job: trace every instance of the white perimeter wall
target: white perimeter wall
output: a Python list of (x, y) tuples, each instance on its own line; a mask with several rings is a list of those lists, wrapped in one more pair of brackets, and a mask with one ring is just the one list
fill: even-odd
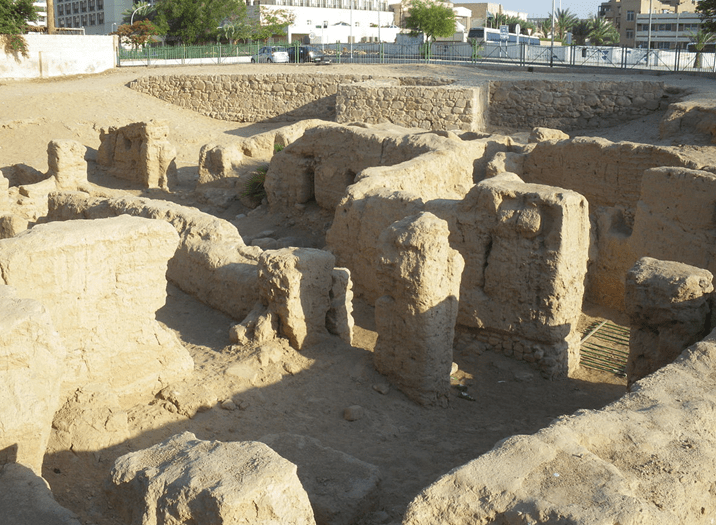
[(43, 78), (69, 75), (98, 73), (114, 68), (116, 64), (115, 37), (104, 35), (57, 35), (25, 34), (29, 49), (29, 59), (18, 55), (18, 59), (11, 55), (7, 55), (0, 49), (0, 78), (8, 79)]

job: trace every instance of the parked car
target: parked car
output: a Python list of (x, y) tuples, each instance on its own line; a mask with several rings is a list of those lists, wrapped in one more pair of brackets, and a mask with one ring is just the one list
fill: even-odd
[(261, 48), (257, 54), (252, 56), (251, 62), (285, 63), (289, 62), (289, 55), (285, 48), (280, 46), (266, 46)]
[[(323, 54), (321, 50), (311, 46), (307, 46), (298, 46), (298, 62), (330, 63), (330, 57)], [(296, 47), (289, 47), (288, 50), (289, 61), (293, 63), (296, 62)]]

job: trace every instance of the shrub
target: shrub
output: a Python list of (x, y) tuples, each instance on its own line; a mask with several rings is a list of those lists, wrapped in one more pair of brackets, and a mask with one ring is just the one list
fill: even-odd
[(266, 174), (268, 170), (268, 166), (263, 166), (258, 168), (251, 176), (247, 182), (241, 195), (244, 197), (249, 197), (255, 200), (260, 201), (267, 196), (264, 186)]

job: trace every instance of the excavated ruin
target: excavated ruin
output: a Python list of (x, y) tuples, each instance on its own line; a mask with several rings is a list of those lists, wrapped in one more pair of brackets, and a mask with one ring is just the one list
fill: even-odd
[[(663, 109), (662, 134), (696, 133), (709, 139), (713, 127), (708, 104), (684, 103), (661, 82), (606, 83), (523, 82), (462, 86), (443, 81), (325, 77), (303, 92), (295, 107), (267, 114), (274, 86), (310, 85), (310, 78), (229, 76), (204, 78), (148, 77), (131, 87), (218, 118), (301, 118), (298, 122), (222, 146), (207, 143), (200, 151), (195, 196), (240, 202), (254, 211), (312, 227), (311, 241), (259, 232), (252, 238), (231, 222), (170, 199), (179, 186), (174, 147), (166, 123), (151, 120), (102, 130), (97, 159), (88, 165), (83, 144), (59, 139), (48, 146), (48, 173), (28, 178), (18, 169), (0, 179), (0, 348), (0, 381), (6, 393), (0, 411), (0, 514), (14, 523), (376, 523), (430, 524), (443, 523), (711, 523), (716, 507), (712, 478), (716, 465), (712, 272), (716, 271), (716, 157), (687, 149), (567, 135), (565, 131), (610, 125)], [(626, 394), (603, 409), (579, 410), (554, 421), (534, 422), (532, 435), (506, 435), (482, 455), (456, 445), (461, 437), (439, 435), (441, 417), (477, 393), (478, 364), (491, 355), (520, 362), (505, 398), (532, 381), (560, 383), (579, 374), (585, 301), (628, 319), (631, 331)], [(345, 362), (352, 362), (327, 390), (349, 383), (375, 399), (388, 394), (385, 407), (365, 400), (343, 406), (339, 424), (360, 425), (372, 418), (377, 441), (427, 439), (455, 462), (414, 468), (441, 472), (412, 490), (408, 508), (387, 510), (381, 494), (395, 490), (395, 472), (381, 471), (380, 441), (368, 450), (341, 448), (308, 435), (320, 424), (306, 407), (317, 401), (315, 389), (301, 401), (301, 376)], [(196, 362), (202, 350), (179, 339), (161, 312), (169, 298), (195, 298), (212, 311), (230, 342), (213, 361)], [(255, 412), (244, 424), (266, 429), (260, 415), (272, 403), (258, 390), (294, 378), (299, 388), (283, 392), (286, 419), (304, 420), (249, 439), (203, 439), (216, 423), (201, 414)], [(74, 502), (82, 520), (53, 500), (45, 481), (74, 464), (93, 467), (105, 485), (88, 490), (90, 500), (101, 490), (105, 508)], [(466, 439), (495, 423), (473, 412), (458, 423)], [(96, 175), (119, 179), (153, 198), (96, 184)], [(394, 425), (389, 407), (414, 415), (415, 428)], [(351, 353), (369, 331), (375, 334), (370, 352)], [(433, 435), (422, 437), (419, 419), (434, 420)], [(132, 427), (141, 412), (155, 420), (143, 430)], [(266, 95), (248, 107), (245, 91), (260, 90)], [(211, 106), (240, 98), (244, 109)], [(497, 120), (524, 131), (495, 132)], [(246, 191), (261, 178), (264, 194)]]

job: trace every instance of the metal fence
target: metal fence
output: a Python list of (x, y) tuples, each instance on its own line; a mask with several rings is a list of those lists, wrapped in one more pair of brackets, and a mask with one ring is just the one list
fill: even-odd
[[(675, 50), (650, 50), (619, 47), (569, 46), (531, 46), (526, 44), (470, 43), (439, 42), (408, 45), (376, 42), (351, 44), (341, 43), (312, 46), (319, 49), (335, 63), (391, 64), (456, 62), (467, 63), (491, 63), (523, 66), (584, 67), (670, 71), (716, 72), (715, 53), (693, 52), (681, 49)], [(120, 48), (117, 60), (118, 66), (127, 66), (249, 63), (265, 44), (261, 43), (231, 45), (223, 44), (200, 46), (174, 46), (146, 47), (130, 50)], [(287, 47), (298, 47), (299, 44), (273, 43)]]

